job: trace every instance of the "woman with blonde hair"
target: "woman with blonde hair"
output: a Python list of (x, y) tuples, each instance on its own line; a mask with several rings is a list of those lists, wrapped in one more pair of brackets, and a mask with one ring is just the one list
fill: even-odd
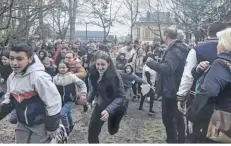
[[(230, 124), (230, 120), (228, 123), (226, 120), (227, 118), (231, 118), (231, 76), (231, 28), (228, 28), (224, 30), (217, 33), (218, 41), (217, 49), (218, 57), (210, 66), (204, 64), (200, 64), (197, 66), (197, 70), (205, 70), (203, 77), (204, 78), (200, 78), (200, 82), (194, 99), (192, 104), (189, 108), (187, 112), (187, 116), (190, 121), (194, 123), (199, 121), (204, 126), (203, 128), (205, 132), (204, 138), (206, 143), (211, 142), (211, 143), (216, 142), (225, 142), (219, 138), (220, 134), (227, 136), (226, 137), (226, 141), (228, 138), (230, 143), (231, 139), (230, 132), (231, 134)], [(215, 137), (215, 139), (212, 138), (214, 134), (214, 128), (219, 131)], [(223, 118), (219, 119), (219, 116), (215, 116), (215, 114), (221, 114)], [(217, 126), (217, 122), (219, 122), (221, 126), (215, 127)]]

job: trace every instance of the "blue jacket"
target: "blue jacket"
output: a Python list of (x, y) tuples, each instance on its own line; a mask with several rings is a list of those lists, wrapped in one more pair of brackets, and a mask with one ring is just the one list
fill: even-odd
[(157, 83), (158, 89), (157, 94), (161, 96), (163, 96), (163, 98), (167, 98), (169, 99), (176, 98), (176, 94), (179, 87), (179, 86), (184, 68), (187, 55), (189, 51), (187, 47), (181, 42), (180, 41), (176, 41), (169, 45), (169, 46), (165, 53), (161, 62), (159, 63), (155, 61), (148, 61), (147, 64), (148, 67), (156, 71), (159, 75)]
[[(146, 81), (139, 77), (140, 76), (135, 75), (134, 71), (133, 73), (133, 68), (131, 64), (127, 63), (129, 64), (125, 65), (124, 70), (118, 70), (118, 71), (121, 76), (125, 89), (131, 88), (132, 86), (132, 81), (134, 81), (138, 83), (141, 83), (146, 84)], [(126, 70), (126, 66), (127, 68), (129, 65), (132, 69), (131, 73), (127, 74), (125, 70)]]
[(199, 91), (195, 96), (195, 98), (192, 105), (188, 110), (187, 115), (189, 120), (192, 121), (198, 120), (207, 115), (206, 117), (209, 118), (213, 112), (214, 108), (214, 103), (216, 109), (221, 110), (228, 112), (231, 112), (231, 82), (231, 72), (230, 67), (229, 69), (222, 60), (222, 59), (227, 61), (231, 63), (231, 54), (225, 53), (221, 53), (218, 57), (213, 63), (210, 69), (206, 75)]

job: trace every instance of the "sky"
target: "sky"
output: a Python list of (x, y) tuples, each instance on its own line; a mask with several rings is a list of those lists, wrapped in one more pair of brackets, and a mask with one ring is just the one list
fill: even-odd
[[(123, 4), (118, 13), (119, 18), (122, 19), (125, 23), (125, 24), (121, 24), (115, 23), (113, 27), (111, 27), (110, 35), (111, 34), (119, 36), (125, 36), (130, 33), (130, 28), (128, 24), (130, 22), (128, 20), (124, 20), (123, 17), (123, 16), (127, 14), (129, 17), (129, 11)], [(86, 30), (86, 26), (87, 25), (80, 20), (77, 22), (76, 29), (77, 30)], [(88, 24), (88, 28), (87, 29), (90, 31), (103, 31), (103, 28), (98, 27), (93, 25)], [(146, 11), (147, 9), (146, 0), (140, 0), (140, 2), (141, 2), (139, 6), (141, 11)], [(115, 7), (119, 6), (122, 1), (123, 3), (123, 0), (118, 0), (118, 3), (114, 4), (113, 3), (113, 7)], [(151, 5), (154, 6), (157, 4), (157, 0), (150, 0)], [(126, 21), (128, 22), (125, 22)]]

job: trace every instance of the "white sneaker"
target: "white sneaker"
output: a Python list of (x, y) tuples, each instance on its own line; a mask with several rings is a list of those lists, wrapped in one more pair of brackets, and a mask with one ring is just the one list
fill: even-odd
[(56, 129), (57, 133), (54, 139), (52, 139), (50, 143), (57, 143), (55, 144), (62, 143), (67, 143), (68, 141), (68, 136), (64, 126), (61, 124), (60, 124), (58, 129), (57, 130)]

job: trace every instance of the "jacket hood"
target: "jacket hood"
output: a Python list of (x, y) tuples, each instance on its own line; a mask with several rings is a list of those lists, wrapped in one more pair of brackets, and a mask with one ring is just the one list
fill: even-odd
[(130, 74), (134, 72), (134, 69), (131, 63), (127, 63), (124, 67), (124, 71), (126, 74), (126, 67), (130, 66), (132, 70)]
[(41, 62), (37, 55), (35, 54), (33, 58), (33, 63), (30, 65), (28, 67), (24, 75), (27, 75), (35, 71), (45, 71), (45, 67), (44, 66)]
[(181, 41), (178, 40), (176, 41), (170, 46), (169, 47), (169, 48), (173, 46), (174, 47), (176, 47), (182, 51), (182, 52), (187, 53), (190, 51), (190, 48), (185, 44)]
[(231, 54), (229, 53), (220, 53), (218, 56), (218, 58), (221, 58), (231, 62)]
[(124, 55), (124, 59), (126, 59), (126, 53), (122, 52), (121, 53), (120, 52), (116, 58), (117, 60), (121, 60), (120, 57), (122, 55)]

